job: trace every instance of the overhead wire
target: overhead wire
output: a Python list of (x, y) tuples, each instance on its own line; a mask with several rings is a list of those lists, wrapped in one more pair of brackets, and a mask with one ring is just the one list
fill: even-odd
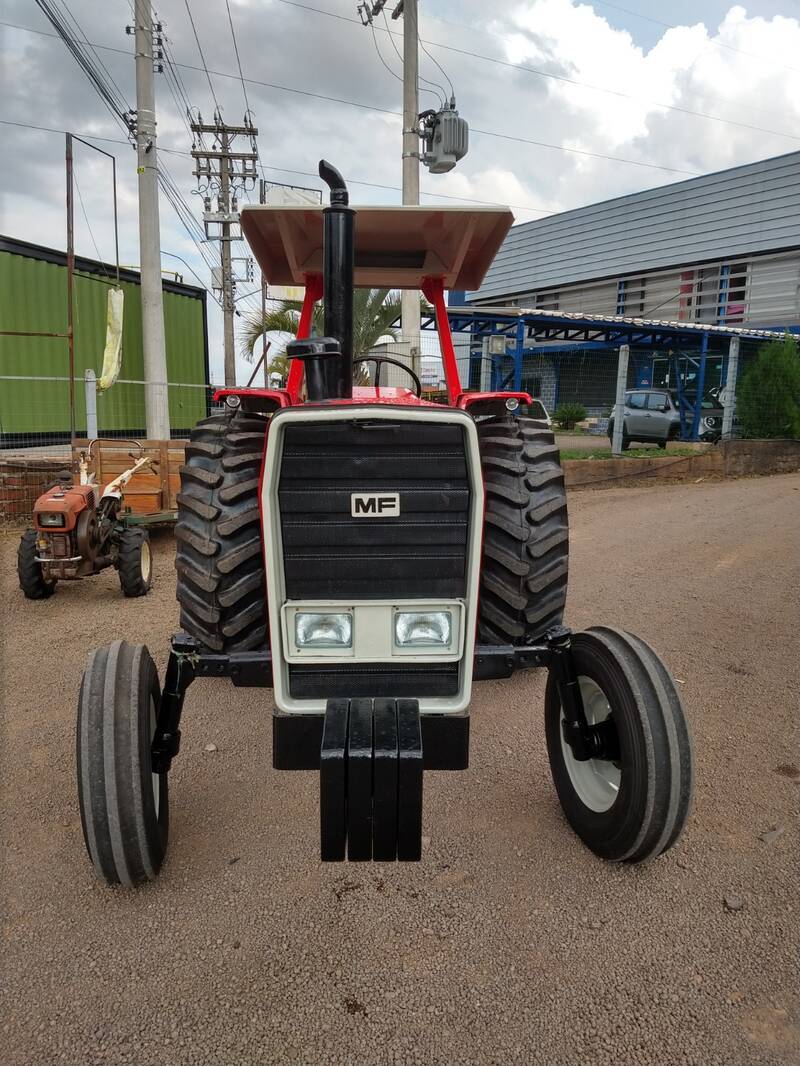
[(219, 104), (216, 96), (211, 77), (202, 48), (197, 30), (188, 0), (184, 0), (185, 5), (201, 60), (202, 68), (205, 72), (212, 98), (218, 113), (220, 111)]
[[(791, 134), (737, 121), (675, 105), (649, 100), (644, 100), (641, 96), (585, 82), (563, 75), (461, 48), (452, 45), (420, 38), (420, 45), (427, 44), (440, 49), (544, 78), (566, 83), (592, 91), (632, 100), (638, 103), (647, 103), (653, 106), (724, 124), (766, 133), (795, 140), (800, 140), (800, 135)], [(295, 0), (277, 0), (285, 5), (305, 10), (357, 26), (362, 25), (359, 21), (341, 13), (331, 11)], [(450, 20), (436, 19), (447, 24), (474, 30), (466, 24)], [(499, 37), (487, 30), (488, 35)]]
[[(428, 79), (423, 77), (418, 72), (418, 82), (434, 87), (420, 90), (436, 96), (441, 106), (446, 105), (446, 92), (443, 86)], [(381, 11), (391, 45), (402, 65), (403, 57), (399, 50), (389, 27), (385, 9), (385, 6)], [(380, 56), (380, 52), (372, 23), (369, 23), (373, 31), (372, 34), (376, 49)]]

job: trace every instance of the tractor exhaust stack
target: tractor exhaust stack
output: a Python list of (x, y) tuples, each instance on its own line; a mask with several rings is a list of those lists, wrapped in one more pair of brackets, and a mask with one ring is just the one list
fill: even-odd
[(324, 209), (323, 291), (325, 335), (339, 341), (341, 354), (339, 359), (326, 359), (324, 365), (328, 399), (352, 397), (353, 373), (353, 311), (355, 211), (349, 207), (349, 196), (345, 182), (338, 170), (325, 160), (319, 162), (319, 176), (330, 187), (330, 205)]

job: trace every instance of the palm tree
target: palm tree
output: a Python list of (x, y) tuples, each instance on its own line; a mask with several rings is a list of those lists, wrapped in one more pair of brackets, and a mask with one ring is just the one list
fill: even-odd
[[(354, 292), (353, 307), (353, 359), (364, 356), (384, 337), (397, 338), (398, 332), (392, 325), (400, 315), (400, 297), (398, 292), (386, 288), (376, 289), (356, 288)], [(265, 332), (295, 336), (302, 304), (297, 301), (282, 301), (279, 306), (262, 314), (258, 311), (245, 316), (243, 329), (240, 334), (240, 352), (249, 361), (254, 360), (256, 344)], [(268, 373), (278, 375), (285, 381), (288, 374), (289, 361), (284, 353), (289, 337), (273, 342), (272, 357), (267, 369)], [(315, 305), (311, 331), (317, 335), (324, 335), (324, 308), (321, 301)]]

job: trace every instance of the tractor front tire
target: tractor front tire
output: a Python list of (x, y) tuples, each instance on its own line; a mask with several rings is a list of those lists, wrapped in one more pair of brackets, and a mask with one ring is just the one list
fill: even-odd
[(194, 429), (186, 446), (186, 463), (181, 469), (181, 490), (177, 497), (178, 506), (176, 572), (181, 627), (208, 650), (228, 653), (269, 646), (259, 492), (260, 474), (267, 424), (265, 419), (241, 412), (227, 410), (204, 419)]
[(672, 847), (683, 829), (690, 809), (692, 785), (692, 752), (689, 730), (675, 682), (654, 650), (638, 637), (609, 627), (595, 627), (572, 636), (572, 656), (588, 726), (602, 725), (613, 734), (612, 756), (577, 760), (563, 732), (563, 712), (556, 680), (552, 673), (548, 677), (545, 699), (545, 732), (551, 770), (558, 797), (567, 820), (586, 846), (605, 860), (638, 863), (652, 859)]
[(568, 566), (568, 522), (564, 479), (553, 434), (542, 421), (511, 417), (491, 418), (477, 425), (486, 497), (478, 625), (479, 641), (491, 644), (529, 645), (541, 639), (549, 628), (561, 624), (566, 597)]
[(119, 537), (118, 571), (121, 588), (125, 596), (131, 598), (146, 595), (152, 584), (152, 557), (149, 536), (146, 530), (139, 528), (125, 528)]
[(152, 773), (151, 750), (161, 696), (157, 671), (147, 647), (119, 641), (91, 652), (81, 684), (77, 724), (77, 772), (81, 821), (86, 848), (96, 871), (106, 882), (131, 887), (155, 879), (161, 867), (167, 846), (169, 817), (167, 774)]
[(38, 600), (49, 598), (55, 591), (57, 579), (45, 579), (42, 566), (36, 559), (37, 549), (37, 532), (33, 529), (27, 529), (22, 535), (18, 550), (18, 574), (19, 586), (27, 599)]

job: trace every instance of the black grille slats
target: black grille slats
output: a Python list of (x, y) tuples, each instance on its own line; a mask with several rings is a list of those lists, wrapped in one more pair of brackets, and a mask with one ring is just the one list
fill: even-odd
[[(352, 421), (308, 423), (287, 427), (284, 435), (279, 491), (286, 592), (288, 599), (455, 598), (465, 595), (470, 496), (464, 437), (461, 428), (453, 424), (361, 419)], [(351, 517), (351, 494), (399, 493), (400, 517)]]

